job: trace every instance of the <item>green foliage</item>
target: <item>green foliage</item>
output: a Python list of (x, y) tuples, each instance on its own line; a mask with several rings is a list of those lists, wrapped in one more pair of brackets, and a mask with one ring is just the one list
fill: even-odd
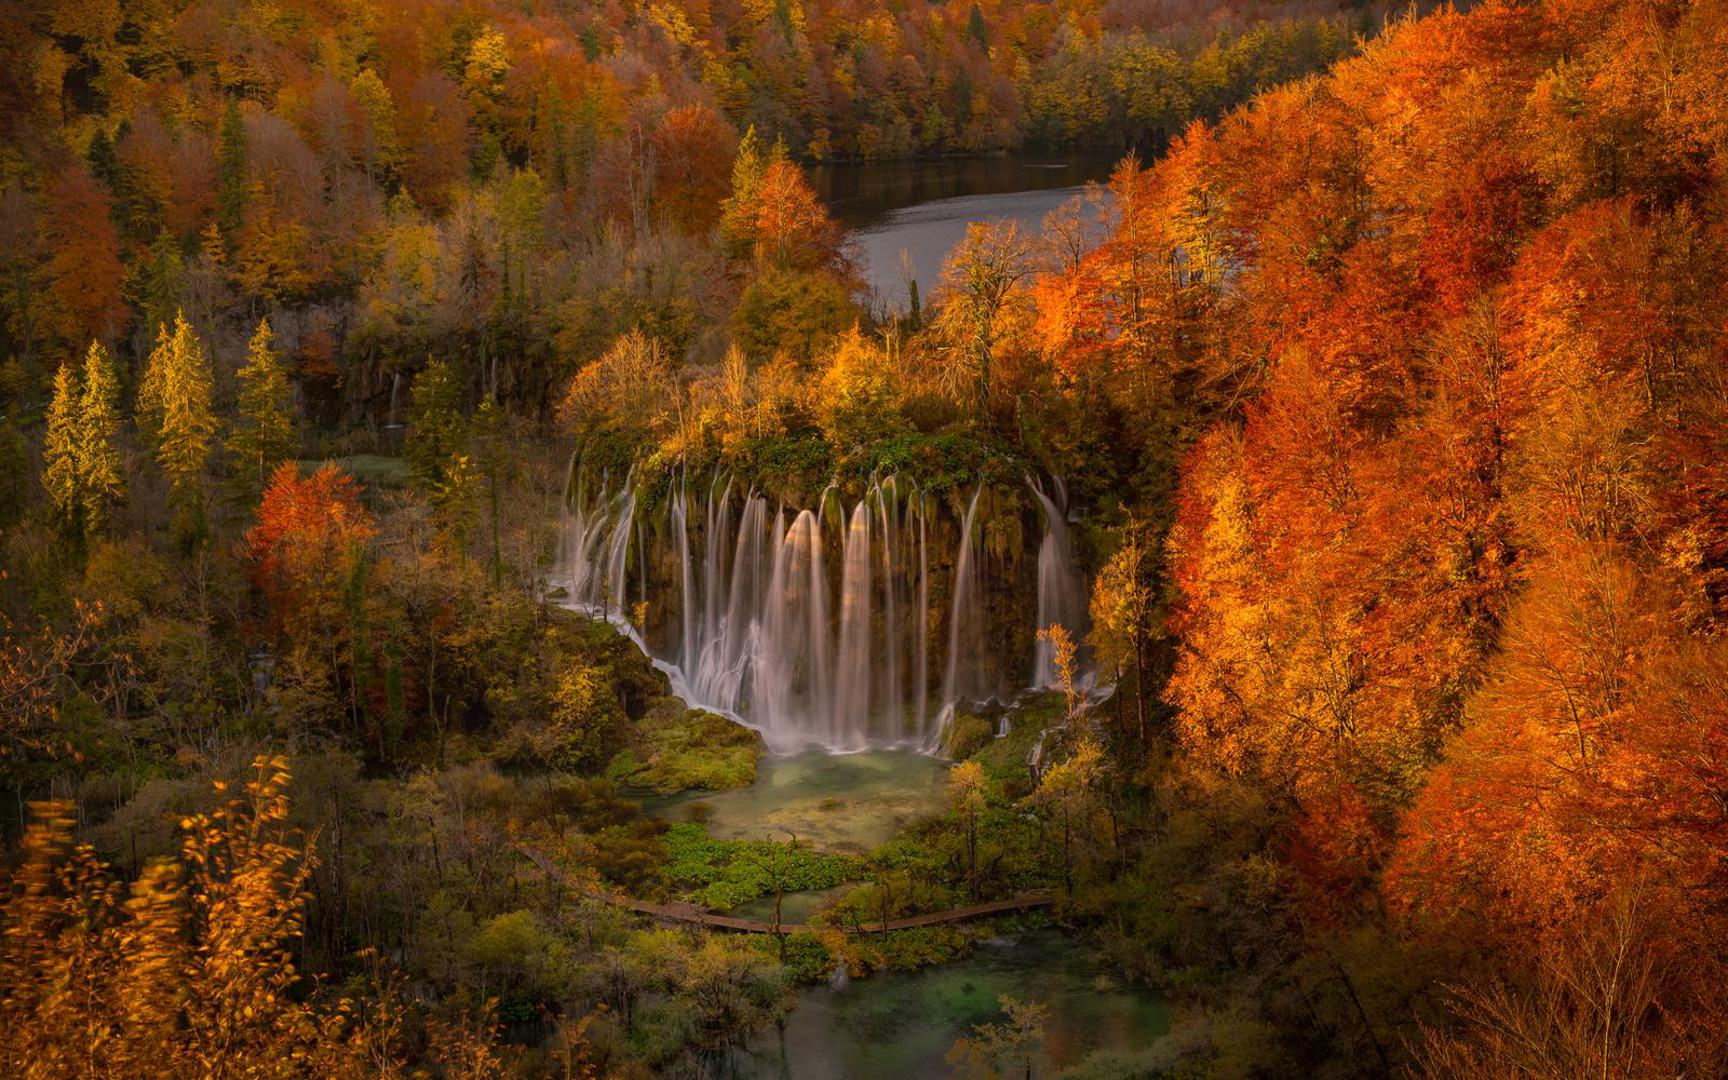
[(970, 758), (994, 739), (995, 729), (989, 719), (968, 712), (956, 711), (943, 748), (944, 755), (955, 760)]
[[(877, 925), (910, 916), (941, 911), (956, 906), (959, 896), (940, 882), (941, 875), (930, 866), (919, 867), (880, 849), (872, 859), (874, 866), (871, 880), (849, 891), (824, 913), (823, 920), (837, 926), (860, 926)], [(891, 868), (897, 863), (908, 868)]]
[(606, 770), (610, 777), (666, 794), (687, 790), (722, 790), (747, 786), (756, 780), (756, 761), (765, 750), (759, 734), (726, 718), (700, 709), (684, 709), (676, 699), (664, 698), (635, 726), (634, 745), (616, 756)]
[(749, 356), (765, 359), (781, 352), (808, 361), (857, 320), (859, 313), (844, 285), (825, 272), (768, 266), (745, 287), (733, 316), (733, 329), (736, 340)]
[(817, 983), (828, 979), (835, 969), (836, 959), (817, 932), (805, 930), (785, 935), (782, 949), (781, 942), (765, 935), (759, 937), (759, 948), (765, 953), (776, 957), (793, 980), (799, 983)]
[(1028, 762), (1033, 748), (1045, 729), (1061, 723), (1065, 717), (1065, 706), (1059, 693), (1043, 693), (1022, 696), (1016, 709), (1010, 713), (1008, 734), (1000, 739), (991, 738), (969, 756), (981, 763), (993, 781), (1012, 786), (1024, 786), (1029, 780)]
[(744, 440), (734, 458), (735, 466), (742, 475), (760, 479), (761, 486), (772, 496), (785, 499), (794, 504), (810, 501), (821, 491), (833, 469), (831, 445), (818, 432), (806, 431), (775, 438), (752, 438)]
[(547, 735), (541, 742), (541, 756), (552, 767), (575, 771), (596, 767), (616, 740), (623, 717), (618, 705), (617, 692), (608, 669), (573, 660), (558, 677), (553, 689)]
[(0, 531), (9, 528), (23, 516), (30, 485), (30, 457), (28, 444), (16, 421), (10, 417), (0, 417)]
[(146, 255), (133, 265), (128, 284), (128, 295), (138, 308), (143, 325), (158, 325), (170, 321), (182, 303), (186, 266), (178, 241), (168, 230), (159, 230)]
[(248, 190), (246, 174), (249, 149), (247, 130), (236, 97), (229, 97), (218, 136), (219, 144), (217, 158), (218, 185), (216, 221), (224, 237), (232, 240), (239, 232), (246, 208)]
[(282, 462), (294, 457), (300, 441), (294, 422), (292, 393), (285, 369), (272, 345), (272, 332), (267, 320), (260, 321), (249, 345), (245, 363), (238, 372), (240, 387), (236, 405), (238, 413), (227, 442), (227, 449), (234, 458), (236, 471), (249, 495), (254, 496), (261, 492), (271, 472)]
[(405, 452), (412, 475), (424, 488), (435, 489), (444, 479), (446, 473), (466, 442), (466, 427), (461, 413), (462, 395), (461, 387), (452, 366), (442, 359), (434, 359), (415, 377)]
[(682, 822), (669, 827), (665, 838), (669, 859), (665, 875), (676, 886), (690, 891), (695, 902), (717, 910), (727, 910), (773, 893), (776, 873), (780, 876), (782, 893), (833, 888), (858, 877), (863, 868), (857, 859), (818, 853), (805, 847), (766, 840), (720, 840), (710, 837), (703, 825)]

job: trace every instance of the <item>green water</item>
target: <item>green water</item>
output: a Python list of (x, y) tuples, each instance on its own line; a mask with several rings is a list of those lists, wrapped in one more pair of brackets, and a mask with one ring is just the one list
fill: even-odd
[(864, 854), (918, 817), (941, 810), (948, 763), (910, 751), (874, 751), (843, 756), (817, 752), (765, 757), (759, 764), (756, 782), (751, 787), (723, 792), (690, 792), (644, 800), (643, 811), (672, 820), (689, 820), (694, 804), (707, 805), (709, 834), (722, 839), (787, 838), (789, 833), (821, 851)]
[(1154, 994), (1115, 985), (1081, 944), (1054, 930), (1039, 930), (983, 944), (964, 960), (914, 972), (886, 972), (836, 988), (821, 986), (802, 991), (783, 1032), (762, 1035), (747, 1053), (736, 1055), (718, 1074), (728, 1080), (925, 1080), (951, 1075), (944, 1055), (977, 1024), (1000, 1021), (1000, 995), (1045, 1004), (1051, 1010), (1043, 1054), (1035, 1075), (1043, 1077), (1074, 1065), (1096, 1050), (1132, 1051), (1143, 1048), (1168, 1029), (1168, 1011)]

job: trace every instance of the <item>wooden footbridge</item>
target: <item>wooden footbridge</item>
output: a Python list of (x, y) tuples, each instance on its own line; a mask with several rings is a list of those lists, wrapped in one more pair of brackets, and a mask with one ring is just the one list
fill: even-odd
[(1052, 905), (1056, 897), (1046, 892), (1026, 893), (1007, 899), (938, 912), (853, 926), (819, 926), (783, 922), (779, 924), (715, 914), (694, 904), (678, 901), (666, 904), (656, 904), (574, 882), (564, 871), (537, 849), (519, 845), (520, 852), (549, 877), (568, 890), (608, 904), (665, 921), (750, 933), (787, 934), (820, 929), (837, 930), (843, 933), (879, 933), (945, 924)]

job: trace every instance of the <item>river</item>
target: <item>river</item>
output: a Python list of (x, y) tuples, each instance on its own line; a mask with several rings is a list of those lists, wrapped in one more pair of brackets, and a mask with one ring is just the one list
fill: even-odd
[(911, 972), (889, 971), (835, 988), (826, 986), (805, 990), (783, 1030), (759, 1037), (748, 1054), (737, 1055), (722, 1074), (728, 1080), (935, 1080), (953, 1074), (945, 1056), (955, 1041), (970, 1034), (976, 1025), (1001, 1021), (1000, 997), (1044, 1004), (1049, 1010), (1036, 1076), (1052, 1076), (1098, 1051), (1135, 1052), (1169, 1029), (1168, 1009), (1153, 993), (1120, 986), (1083, 946), (1055, 930), (1036, 930), (988, 941), (963, 960)]
[(945, 258), (965, 235), (967, 225), (977, 221), (1017, 220), (1023, 228), (1036, 229), (1046, 215), (1082, 192), (1085, 183), (1106, 180), (1116, 161), (1103, 157), (1040, 158), (1020, 155), (989, 157), (824, 165), (812, 169), (812, 182), (837, 220), (850, 232), (860, 264), (859, 269), (877, 304), (901, 312), (907, 307), (906, 270), (918, 282), (920, 297), (928, 298), (937, 281)]

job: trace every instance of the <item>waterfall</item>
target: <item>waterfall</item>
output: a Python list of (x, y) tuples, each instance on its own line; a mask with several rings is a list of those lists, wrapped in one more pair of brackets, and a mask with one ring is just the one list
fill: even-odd
[(928, 745), (933, 736), (929, 728), (928, 703), (929, 668), (928, 659), (929, 629), (929, 567), (928, 560), (926, 499), (920, 492), (916, 497), (918, 520), (918, 582), (917, 589), (919, 614), (916, 632), (917, 661), (915, 675), (917, 691), (916, 721), (920, 744)]
[(863, 745), (866, 739), (870, 712), (871, 618), (871, 546), (869, 513), (865, 502), (860, 501), (852, 512), (845, 542), (840, 617), (837, 691), (834, 697), (830, 745), (845, 748)]
[[(1044, 533), (1039, 550), (1037, 568), (1037, 624), (1040, 631), (1061, 624), (1078, 648), (1086, 636), (1088, 619), (1086, 587), (1077, 570), (1068, 523), (1068, 499), (1065, 486), (1059, 478), (1053, 478), (1051, 494), (1047, 494), (1038, 480), (1029, 480), (1028, 485), (1040, 505), (1044, 522)], [(1031, 683), (1032, 688), (1054, 687), (1058, 680), (1054, 648), (1040, 637), (1036, 642)]]
[(883, 677), (880, 699), (885, 721), (890, 731), (899, 729), (903, 722), (904, 695), (900, 684), (900, 665), (903, 643), (899, 615), (899, 593), (902, 587), (896, 522), (898, 510), (898, 486), (895, 478), (891, 477), (886, 481), (872, 486), (881, 538), (883, 600)]
[(699, 615), (695, 601), (696, 592), (688, 536), (688, 504), (686, 494), (681, 488), (673, 497), (671, 512), (672, 526), (680, 557), (681, 575), (681, 640), (680, 663), (686, 672), (694, 670), (698, 658), (696, 653), (697, 621)]
[(608, 476), (603, 475), (600, 490), (592, 503), (586, 499), (586, 483), (578, 479), (566, 528), (565, 557), (571, 575), (568, 591), (573, 605), (598, 610), (603, 617), (626, 616), (624, 601), (630, 542), (633, 532), (636, 499), (631, 472), (613, 495)]
[(981, 485), (974, 492), (964, 516), (955, 567), (950, 611), (947, 659), (942, 691), (945, 710), (964, 698), (973, 698), (989, 692), (982, 675), (982, 616), (976, 552), (975, 523), (977, 507), (983, 489)]
[[(820, 525), (813, 511), (800, 511), (776, 548), (770, 584), (764, 600), (764, 615), (752, 649), (751, 715), (772, 745), (795, 746), (801, 741), (822, 742), (834, 749), (846, 748), (821, 736), (833, 736), (833, 725), (811, 723), (813, 718), (834, 715), (826, 578)], [(777, 534), (784, 514), (777, 515)]]
[[(970, 493), (961, 522), (940, 515), (935, 496), (893, 475), (874, 480), (848, 508), (832, 486), (811, 507), (776, 506), (760, 491), (746, 490), (723, 472), (643, 482), (635, 469), (624, 475), (573, 466), (566, 490), (558, 572), (570, 607), (613, 621), (648, 653), (686, 702), (739, 719), (760, 731), (771, 749), (785, 753), (814, 746), (842, 752), (889, 746), (936, 747), (956, 701), (1004, 696), (1024, 677), (1024, 669), (998, 651), (1005, 634), (986, 615), (988, 597), (1031, 576), (988, 580), (982, 556), (983, 485)], [(1058, 488), (1047, 509), (1038, 580), (1040, 623), (1065, 604), (1081, 602), (1063, 510), (1066, 500)], [(635, 626), (631, 602), (647, 603), (650, 616)]]

